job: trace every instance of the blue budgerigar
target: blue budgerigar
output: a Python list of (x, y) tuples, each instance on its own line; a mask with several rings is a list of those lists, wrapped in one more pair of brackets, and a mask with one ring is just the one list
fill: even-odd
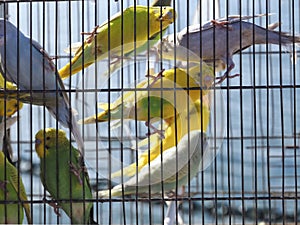
[(7, 20), (0, 19), (0, 70), (7, 80), (16, 84), (21, 91), (30, 91), (31, 95), (29, 97), (21, 100), (37, 105), (43, 105), (47, 108), (51, 115), (59, 121), (62, 126), (70, 128), (78, 145), (79, 150), (83, 148), (83, 141), (76, 121), (73, 116), (68, 97), (61, 79), (58, 74), (56, 67), (49, 56), (39, 43), (24, 35), (17, 27)]

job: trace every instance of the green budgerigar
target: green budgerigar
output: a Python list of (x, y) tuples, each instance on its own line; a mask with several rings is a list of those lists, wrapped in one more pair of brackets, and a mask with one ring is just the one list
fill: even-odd
[[(5, 158), (4, 153), (0, 150), (0, 201), (2, 201), (0, 204), (0, 223), (3, 224), (9, 223), (12, 224), (18, 224), (22, 223), (24, 218), (24, 214), (23, 210), (24, 208), (28, 223), (32, 223), (30, 208), (29, 204), (24, 201), (28, 201), (24, 185), (21, 178), (18, 174), (17, 169)], [(5, 203), (6, 200), (10, 203)]]
[(70, 63), (68, 63), (62, 68), (59, 71), (61, 78), (64, 79), (78, 72), (94, 63), (97, 60), (101, 60), (110, 57), (116, 61), (117, 61), (123, 56), (137, 48), (142, 46), (163, 30), (165, 30), (174, 20), (176, 16), (174, 9), (170, 7), (155, 7), (139, 6), (130, 6), (122, 12), (120, 12), (111, 17), (110, 20), (97, 27), (91, 32), (82, 45), (77, 47), (71, 46), (72, 51), (76, 51), (75, 54)]
[[(71, 219), (71, 222), (75, 224), (81, 224), (94, 223), (92, 216), (93, 212), (93, 203), (85, 201), (87, 199), (92, 199), (92, 194), (88, 174), (84, 164), (83, 158), (80, 152), (72, 146), (66, 136), (66, 133), (62, 130), (57, 130), (53, 128), (48, 128), (44, 130), (41, 130), (36, 134), (35, 147), (37, 153), (41, 161), (40, 166), (41, 172), (40, 174), (41, 180), (45, 188), (58, 203), (59, 207), (61, 207)], [(67, 202), (60, 202), (59, 199), (67, 200)]]

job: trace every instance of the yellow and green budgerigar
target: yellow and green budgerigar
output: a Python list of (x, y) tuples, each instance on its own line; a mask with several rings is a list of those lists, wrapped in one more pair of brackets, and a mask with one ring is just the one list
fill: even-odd
[(79, 121), (81, 123), (87, 124), (99, 122), (105, 122), (109, 120), (131, 119), (134, 120), (155, 122), (161, 118), (167, 122), (172, 122), (176, 114), (181, 112), (189, 98), (192, 103), (208, 92), (207, 88), (202, 89), (200, 84), (208, 80), (207, 77), (213, 77), (213, 71), (208, 71), (200, 75), (198, 66), (189, 69), (189, 74), (185, 69), (175, 68), (163, 71), (154, 76), (144, 80), (138, 84), (137, 83), (136, 91), (132, 91), (124, 92), (123, 96), (121, 96), (114, 102), (110, 104), (110, 109), (108, 109), (108, 104), (104, 104), (100, 106), (104, 111)]
[[(22, 224), (24, 217), (24, 208), (27, 219), (27, 222), (31, 224), (32, 222), (30, 208), (29, 204), (25, 201), (28, 201), (24, 185), (20, 176), (17, 170), (5, 157), (4, 153), (0, 150), (0, 201), (2, 201), (0, 204), (0, 223), (3, 224), (9, 223), (10, 224)], [(5, 203), (6, 200), (9, 203)]]
[[(0, 93), (0, 117), (8, 116), (12, 116), (12, 115), (23, 107), (23, 103), (22, 102), (17, 100), (17, 93), (12, 93), (14, 92), (8, 93), (4, 93), (6, 89), (7, 90), (9, 91), (13, 90), (17, 90), (17, 87), (13, 83), (6, 81), (5, 80), (1, 73), (0, 75), (0, 89), (2, 89), (2, 93)], [(8, 98), (6, 99), (5, 100), (5, 95)]]
[(74, 52), (76, 48), (75, 56), (72, 59), (70, 63), (68, 63), (62, 68), (59, 71), (61, 78), (64, 79), (78, 72), (94, 63), (97, 60), (101, 60), (106, 58), (109, 56), (118, 60), (124, 55), (145, 44), (150, 39), (155, 36), (163, 30), (165, 30), (174, 20), (176, 16), (174, 9), (170, 7), (150, 7), (137, 5), (129, 7), (122, 12), (120, 12), (111, 17), (110, 20), (95, 28), (84, 41), (83, 45), (76, 47), (70, 47)]
[(92, 199), (92, 194), (88, 174), (84, 164), (83, 158), (80, 152), (72, 146), (66, 136), (66, 133), (62, 130), (57, 130), (53, 128), (46, 128), (48, 129), (38, 131), (35, 137), (35, 149), (41, 161), (40, 166), (41, 171), (40, 174), (41, 180), (45, 188), (57, 202), (61, 199), (68, 200), (66, 203), (58, 202), (59, 207), (63, 209), (70, 218), (72, 223), (77, 224), (82, 224), (93, 223), (92, 213), (93, 214), (93, 203), (85, 201), (87, 199)]
[(178, 143), (184, 135), (191, 131), (196, 130), (200, 130), (206, 133), (209, 124), (210, 116), (210, 107), (208, 97), (207, 95), (203, 96), (202, 101), (199, 99), (194, 102), (194, 108), (186, 110), (185, 112), (177, 116), (176, 123), (175, 120), (170, 124), (167, 124), (165, 131), (165, 137), (166, 138), (162, 139), (155, 134), (151, 135), (149, 139), (147, 138), (139, 142), (138, 147), (147, 146), (150, 140), (151, 144), (151, 148), (149, 150), (145, 150), (138, 158), (137, 161), (125, 167), (121, 170), (115, 172), (111, 174), (111, 178), (119, 177), (122, 175), (128, 177), (135, 175), (137, 171), (139, 171), (148, 164), (149, 160), (152, 161), (157, 157), (164, 151), (176, 145), (176, 141)]
[[(135, 55), (144, 54), (150, 49), (157, 44), (166, 33), (167, 27), (161, 32), (158, 32), (154, 35), (149, 38), (147, 42), (142, 41), (142, 43), (137, 43), (137, 48), (125, 54), (122, 60), (118, 60), (111, 64), (110, 67), (109, 71), (103, 73), (106, 77), (109, 73), (111, 74), (122, 67), (123, 66), (130, 60), (135, 63), (136, 61), (133, 60)], [(154, 0), (151, 4), (152, 7), (158, 6), (162, 7), (167, 6), (171, 6), (171, 0)]]

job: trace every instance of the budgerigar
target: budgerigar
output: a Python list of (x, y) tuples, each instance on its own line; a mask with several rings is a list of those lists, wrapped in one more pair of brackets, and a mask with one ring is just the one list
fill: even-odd
[[(86, 124), (98, 122), (104, 122), (109, 120), (130, 119), (142, 121), (147, 121), (152, 120), (153, 123), (156, 119), (161, 118), (168, 122), (172, 122), (176, 113), (180, 113), (185, 109), (184, 107), (189, 97), (191, 102), (195, 101), (207, 93), (207, 88), (201, 89), (201, 87), (208, 87), (200, 84), (203, 84), (212, 77), (215, 77), (211, 67), (207, 67), (207, 70), (200, 74), (198, 65), (195, 67), (190, 69), (188, 74), (185, 69), (176, 68), (163, 71), (155, 76), (149, 78), (149, 84), (147, 79), (141, 82), (137, 85), (137, 89), (142, 89), (139, 91), (133, 91), (125, 92), (124, 95), (119, 98), (114, 102), (110, 104), (110, 110), (107, 108), (102, 112), (97, 115), (94, 115), (79, 122)], [(176, 91), (172, 88), (178, 88)], [(185, 90), (190, 88), (190, 91)]]
[(130, 177), (134, 175), (138, 171), (148, 164), (150, 158), (150, 163), (164, 151), (176, 145), (176, 141), (178, 142), (182, 137), (190, 131), (195, 130), (201, 130), (206, 133), (208, 127), (210, 116), (210, 110), (209, 105), (208, 96), (203, 96), (202, 101), (199, 98), (195, 103), (195, 107), (186, 111), (183, 113), (177, 116), (176, 123), (175, 120), (170, 124), (168, 124), (165, 130), (165, 138), (163, 139), (156, 137), (154, 133), (150, 138), (150, 140), (147, 138), (139, 142), (138, 146), (148, 146), (148, 142), (151, 141), (151, 147), (150, 151), (146, 150), (139, 156), (137, 163), (133, 163), (126, 167), (121, 170), (112, 173), (110, 177), (113, 178), (123, 176)]
[[(143, 41), (140, 43), (136, 43), (138, 47), (129, 52), (127, 52), (121, 60), (116, 61), (110, 65), (110, 70), (103, 73), (106, 77), (107, 76), (109, 72), (111, 74), (115, 71), (119, 69), (130, 61), (135, 63), (134, 58), (135, 54), (137, 56), (140, 54), (144, 54), (146, 53), (148, 49), (150, 49), (161, 40), (162, 36), (164, 36), (166, 32), (167, 28), (167, 26), (162, 32), (158, 32), (150, 37), (148, 42)], [(157, 6), (162, 6), (160, 7), (167, 6), (171, 6), (171, 0), (154, 0), (151, 4), (152, 7)]]
[[(23, 210), (24, 208), (28, 223), (32, 223), (30, 208), (29, 203), (24, 201), (28, 201), (24, 185), (20, 176), (16, 168), (5, 158), (4, 153), (0, 150), (0, 201), (4, 201), (0, 203), (0, 223), (3, 224), (9, 223), (10, 224), (22, 224), (24, 218), (24, 214)], [(9, 203), (5, 203), (6, 200)]]
[[(245, 20), (253, 18), (253, 16), (229, 16), (228, 18), (211, 21), (202, 26), (200, 24), (192, 25), (184, 29), (175, 35), (175, 41), (173, 33), (162, 39), (164, 40), (159, 45), (159, 52), (162, 48), (164, 58), (164, 51), (168, 57), (172, 49), (172, 45), (174, 44), (190, 50), (200, 57), (205, 62), (216, 67), (216, 71), (223, 70), (227, 67), (227, 70), (222, 79), (226, 78), (235, 65), (232, 59), (233, 55), (255, 44), (273, 44), (287, 46), (296, 43), (300, 43), (300, 36), (293, 36), (287, 33), (275, 31), (273, 30), (279, 25), (278, 23), (272, 24), (267, 29), (252, 23), (244, 21)], [(185, 59), (177, 55), (177, 60), (187, 60)], [(256, 15), (255, 17), (265, 16), (265, 14), (261, 15)]]
[(72, 50), (76, 49), (75, 55), (72, 59), (70, 63), (68, 63), (62, 68), (59, 71), (60, 76), (64, 79), (82, 70), (82, 66), (85, 68), (93, 64), (97, 60), (101, 60), (106, 58), (109, 56), (113, 59), (112, 64), (114, 60), (118, 61), (123, 56), (142, 46), (162, 31), (166, 29), (174, 20), (176, 16), (174, 9), (170, 7), (153, 7), (141, 6), (132, 6), (126, 9), (122, 12), (120, 12), (111, 17), (110, 20), (95, 28), (84, 42), (82, 46), (81, 45), (77, 48), (71, 47)]
[(180, 187), (188, 183), (188, 178), (194, 178), (200, 169), (201, 155), (208, 147), (208, 145), (205, 134), (198, 130), (195, 130), (183, 136), (178, 145), (163, 151), (161, 156), (154, 159), (151, 163), (144, 166), (137, 175), (134, 176), (124, 183), (116, 186), (110, 190), (105, 190), (97, 192), (93, 194), (96, 197), (103, 198), (108, 197), (111, 192), (111, 196), (122, 196), (122, 189), (126, 195), (136, 194), (136, 190), (140, 194), (149, 193), (149, 185), (152, 194), (158, 193), (162, 191), (162, 184), (164, 192), (172, 191), (176, 188), (176, 184)]
[(77, 200), (73, 202), (66, 201), (66, 203), (58, 202), (58, 204), (66, 213), (71, 219), (72, 223), (81, 224), (93, 223), (93, 219), (91, 217), (93, 210), (93, 203), (91, 202), (85, 201), (85, 199), (92, 199), (92, 194), (88, 174), (85, 167), (82, 155), (79, 151), (72, 146), (66, 136), (66, 133), (62, 130), (57, 130), (53, 128), (48, 128), (45, 130), (41, 130), (36, 134), (35, 147), (37, 153), (41, 161), (40, 166), (41, 171), (40, 174), (41, 180), (45, 188), (55, 200), (65, 199)]
[(12, 82), (17, 85), (20, 91), (28, 91), (31, 95), (27, 98), (22, 98), (22, 101), (38, 105), (45, 105), (51, 115), (55, 117), (64, 127), (68, 127), (73, 134), (80, 150), (83, 148), (83, 141), (76, 121), (73, 116), (68, 97), (61, 79), (58, 74), (55, 66), (48, 55), (38, 43), (25, 35), (16, 27), (10, 22), (0, 18), (0, 68), (2, 73), (6, 78), (6, 80)]

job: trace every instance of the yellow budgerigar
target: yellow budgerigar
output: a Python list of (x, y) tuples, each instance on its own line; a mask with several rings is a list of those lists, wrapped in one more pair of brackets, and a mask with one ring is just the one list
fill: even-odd
[(137, 146), (147, 146), (149, 141), (151, 141), (151, 150), (145, 150), (139, 157), (136, 164), (135, 162), (124, 168), (111, 174), (111, 178), (120, 177), (123, 173), (123, 176), (130, 177), (136, 174), (136, 172), (141, 170), (145, 166), (148, 164), (149, 160), (152, 161), (157, 157), (164, 151), (176, 145), (184, 135), (193, 130), (201, 130), (206, 133), (209, 124), (210, 114), (210, 108), (208, 99), (207, 95), (202, 98), (202, 101), (199, 99), (194, 102), (194, 108), (187, 110), (183, 113), (178, 116), (175, 123), (175, 120), (170, 124), (167, 127), (165, 131), (165, 137), (166, 138), (162, 139), (155, 134), (150, 137), (150, 140), (147, 138), (141, 141)]
[(94, 63), (97, 60), (101, 60), (106, 58), (109, 56), (113, 59), (117, 61), (124, 55), (143, 45), (154, 36), (167, 28), (174, 20), (176, 16), (174, 9), (170, 7), (155, 7), (139, 6), (130, 6), (122, 12), (120, 12), (111, 17), (110, 20), (95, 28), (89, 35), (81, 46), (77, 47), (71, 46), (72, 51), (76, 51), (75, 54), (70, 63), (68, 63), (62, 68), (59, 71), (61, 78), (64, 79), (78, 72)]
[(114, 102), (110, 104), (110, 109), (108, 109), (107, 105), (102, 106), (105, 110), (97, 115), (93, 115), (78, 122), (86, 124), (101, 122), (105, 122), (109, 120), (132, 119), (132, 120), (147, 121), (153, 122), (161, 118), (167, 122), (171, 123), (173, 121), (175, 114), (180, 113), (183, 111), (187, 101), (194, 102), (207, 93), (207, 88), (202, 89), (200, 84), (206, 82), (213, 74), (212, 70), (200, 75), (198, 66), (190, 69), (188, 74), (185, 69), (176, 68), (162, 71), (155, 76), (146, 79), (137, 85), (137, 91), (132, 91), (126, 92)]

